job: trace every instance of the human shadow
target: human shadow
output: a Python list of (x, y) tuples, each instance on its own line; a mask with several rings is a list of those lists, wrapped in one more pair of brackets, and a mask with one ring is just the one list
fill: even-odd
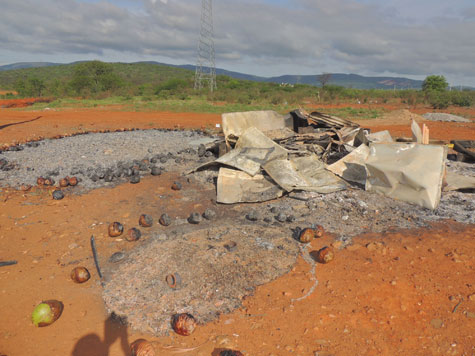
[(112, 344), (118, 339), (120, 339), (121, 346), (124, 356), (129, 356), (130, 352), (128, 340), (128, 334), (126, 325), (122, 320), (113, 313), (104, 323), (104, 340), (101, 340), (98, 335), (94, 334), (95, 333), (88, 334), (83, 337), (77, 342), (71, 355), (74, 356), (109, 356), (109, 350)]
[(0, 125), (0, 130), (1, 130), (7, 127), (21, 124), (28, 123), (34, 121), (35, 121), (41, 118), (43, 116), (39, 116), (35, 118), (30, 120), (27, 120), (19, 122), (11, 123), (3, 125)]

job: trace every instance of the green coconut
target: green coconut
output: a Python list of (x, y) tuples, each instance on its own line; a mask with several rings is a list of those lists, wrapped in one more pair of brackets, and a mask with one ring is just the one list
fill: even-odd
[(38, 305), (37, 305), (32, 314), (32, 321), (35, 326), (41, 327), (48, 326), (55, 322), (61, 315), (64, 307), (62, 302), (55, 300), (47, 300), (49, 301), (44, 301)]

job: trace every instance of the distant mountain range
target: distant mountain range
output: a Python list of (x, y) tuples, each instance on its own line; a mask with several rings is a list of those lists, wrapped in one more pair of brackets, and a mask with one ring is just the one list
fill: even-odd
[[(354, 74), (332, 73), (327, 84), (337, 85), (349, 88), (366, 89), (420, 89), (422, 85), (422, 81), (399, 77), (367, 77)], [(311, 75), (285, 75), (274, 77), (263, 77), (225, 70), (225, 69), (216, 68), (216, 74), (229, 76), (238, 79), (265, 82), (296, 84), (306, 84), (320, 86), (318, 78), (319, 74)], [(0, 66), (0, 71), (14, 70), (18, 69), (43, 67), (64, 65), (65, 64), (46, 62), (20, 62), (11, 64)], [(186, 69), (194, 71), (195, 65), (173, 65), (150, 61), (137, 63), (147, 63), (160, 65), (164, 65)], [(79, 62), (73, 62), (72, 64)]]

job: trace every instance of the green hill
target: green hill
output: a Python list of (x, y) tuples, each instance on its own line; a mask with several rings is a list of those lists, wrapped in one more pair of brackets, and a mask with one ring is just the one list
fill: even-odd
[[(110, 63), (113, 70), (127, 85), (157, 85), (172, 78), (177, 79), (191, 79), (194, 73), (188, 70), (164, 65), (148, 63)], [(7, 90), (14, 90), (16, 85), (19, 80), (26, 80), (30, 78), (36, 78), (45, 82), (47, 88), (56, 81), (64, 83), (72, 80), (75, 67), (79, 62), (68, 64), (61, 64), (9, 70), (0, 70), (0, 88)]]

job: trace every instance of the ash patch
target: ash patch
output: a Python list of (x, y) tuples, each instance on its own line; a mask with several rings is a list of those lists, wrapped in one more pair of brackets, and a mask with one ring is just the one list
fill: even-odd
[(51, 177), (55, 180), (67, 176), (76, 176), (80, 179), (79, 189), (85, 191), (106, 186), (114, 186), (119, 183), (126, 182), (133, 175), (142, 175), (150, 174), (155, 166), (155, 173), (162, 171), (184, 169), (213, 159), (211, 157), (199, 156), (197, 152), (201, 143), (211, 142), (213, 138), (196, 131), (139, 130), (134, 131), (103, 133), (92, 133), (58, 139), (50, 139), (18, 146), (15, 150), (3, 152), (0, 157), (0, 186), (20, 187), (22, 185), (35, 185), (38, 177)]
[[(222, 313), (227, 313), (241, 306), (243, 297), (251, 295), (256, 286), (264, 284), (288, 272), (295, 262), (298, 252), (297, 242), (277, 228), (264, 228), (257, 226), (231, 227), (224, 226), (192, 231), (173, 239), (153, 238), (127, 255), (110, 273), (103, 292), (103, 297), (108, 311), (127, 318), (128, 324), (134, 329), (141, 332), (150, 332), (156, 335), (165, 335), (171, 330), (170, 323), (172, 315), (185, 312), (193, 315), (201, 324), (214, 320)], [(179, 276), (179, 282), (174, 289), (167, 282), (167, 275)]]
[(450, 114), (446, 113), (428, 113), (421, 115), (426, 119), (432, 121), (453, 122), (462, 122), (466, 123), (467, 122), (471, 122), (471, 120), (463, 117)]

